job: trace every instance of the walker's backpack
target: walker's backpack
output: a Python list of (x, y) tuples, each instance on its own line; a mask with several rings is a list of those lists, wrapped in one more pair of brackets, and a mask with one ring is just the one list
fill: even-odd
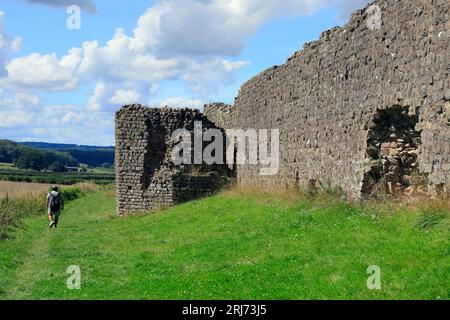
[(55, 193), (51, 193), (50, 204), (50, 210), (53, 212), (57, 212), (61, 210), (61, 197), (59, 193), (53, 194)]

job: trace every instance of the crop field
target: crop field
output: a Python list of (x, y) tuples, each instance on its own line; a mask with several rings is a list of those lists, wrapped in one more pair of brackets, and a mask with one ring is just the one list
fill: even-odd
[(23, 182), (46, 184), (52, 184), (71, 185), (84, 182), (92, 182), (96, 184), (104, 185), (109, 184), (115, 181), (115, 176), (114, 172), (47, 172), (20, 169), (10, 166), (0, 166), (0, 180), (4, 181)]
[(0, 199), (8, 197), (13, 199), (22, 198), (28, 196), (36, 197), (43, 193), (43, 192), (48, 191), (51, 186), (50, 184), (31, 183), (21, 182), (4, 181), (0, 181)]

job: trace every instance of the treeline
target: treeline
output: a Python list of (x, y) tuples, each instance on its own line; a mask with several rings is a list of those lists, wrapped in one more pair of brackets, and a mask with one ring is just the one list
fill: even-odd
[(17, 167), (23, 169), (29, 169), (41, 171), (42, 170), (47, 170), (57, 172), (64, 172), (66, 167), (78, 166), (78, 162), (70, 153), (51, 150), (46, 150), (29, 147), (7, 140), (0, 140), (0, 163), (12, 163)]
[(114, 166), (114, 160), (115, 154), (114, 150), (105, 150), (101, 149), (97, 150), (91, 150), (87, 151), (75, 149), (68, 149), (64, 151), (68, 153), (73, 157), (80, 163), (85, 164), (92, 167), (110, 167)]
[(80, 163), (85, 164), (92, 167), (111, 167), (114, 165), (115, 153), (115, 147), (105, 147), (91, 146), (68, 144), (58, 144), (38, 142), (25, 142), (19, 144), (29, 147), (47, 150), (51, 150), (68, 153)]

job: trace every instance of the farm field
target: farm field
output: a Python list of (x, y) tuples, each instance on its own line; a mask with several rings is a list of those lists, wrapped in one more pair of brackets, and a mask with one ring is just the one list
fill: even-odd
[(30, 183), (22, 182), (0, 181), (0, 199), (8, 197), (14, 199), (21, 198), (29, 196), (34, 197), (38, 196), (44, 192), (48, 191), (51, 186), (50, 184)]
[[(82, 197), (68, 203), (58, 229), (48, 229), (45, 215), (28, 217), (9, 231), (7, 238), (0, 243), (0, 299), (449, 299), (449, 211), (443, 206), (431, 206), (415, 211), (407, 209), (385, 210), (370, 206), (351, 205), (340, 200), (287, 199), (276, 196), (227, 191), (210, 198), (194, 201), (152, 214), (123, 217), (116, 217), (114, 190), (109, 189), (88, 192)], [(81, 269), (81, 290), (69, 290), (66, 285), (68, 267), (76, 265)], [(369, 266), (378, 266), (381, 271), (381, 290), (369, 290), (367, 283)]]
[(115, 181), (115, 174), (113, 170), (109, 169), (93, 169), (92, 172), (53, 172), (37, 171), (26, 169), (20, 169), (8, 164), (2, 164), (0, 167), (0, 181), (25, 182), (52, 184), (71, 185), (84, 182), (91, 182), (103, 185), (109, 184)]

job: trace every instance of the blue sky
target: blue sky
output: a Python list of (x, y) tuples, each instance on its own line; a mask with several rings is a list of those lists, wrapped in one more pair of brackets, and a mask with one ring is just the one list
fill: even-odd
[[(276, 64), (281, 64), (307, 41), (317, 39), (322, 31), (344, 23), (352, 11), (362, 7), (369, 1), (363, 0), (160, 0), (147, 1), (102, 0), (0, 0), (0, 139), (105, 145), (114, 144), (114, 112), (124, 104), (139, 103), (152, 106), (201, 107), (205, 103), (216, 101), (232, 103), (243, 83), (266, 68)], [(81, 10), (81, 29), (67, 29), (66, 22), (70, 15), (66, 11), (70, 4), (77, 4)]]

